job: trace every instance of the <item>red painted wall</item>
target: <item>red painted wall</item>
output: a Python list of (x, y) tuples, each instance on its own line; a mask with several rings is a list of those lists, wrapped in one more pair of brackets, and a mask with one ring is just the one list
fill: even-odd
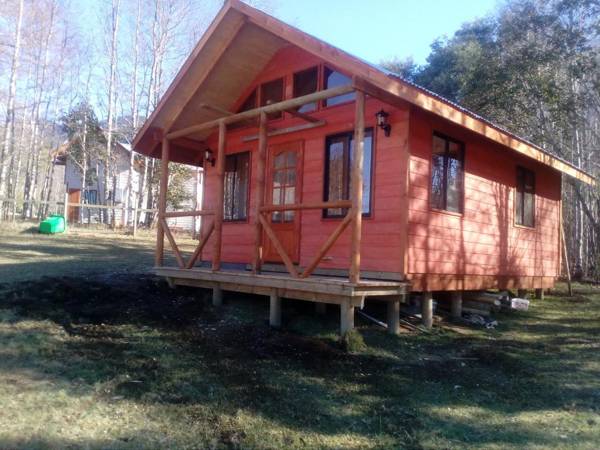
[[(552, 282), (559, 272), (559, 223), (561, 178), (558, 172), (423, 111), (413, 108), (411, 112), (410, 127), (410, 163), (408, 249), (408, 273), (416, 289), (472, 288), (491, 287), (489, 281), (482, 277), (496, 276), (498, 287), (540, 287)], [(463, 214), (433, 211), (429, 205), (429, 188), (432, 135), (435, 130), (465, 143), (465, 193)], [(535, 229), (514, 225), (514, 200), (517, 164), (532, 170), (536, 173)]]
[[(398, 157), (406, 150), (408, 134), (408, 104), (403, 108), (393, 108), (373, 99), (368, 99), (366, 106), (367, 127), (375, 127), (375, 112), (384, 107), (391, 115), (392, 135), (386, 138), (381, 130), (374, 130), (372, 216), (363, 220), (362, 269), (367, 270), (402, 273), (403, 265), (402, 229), (398, 226), (403, 210), (399, 199), (406, 177), (399, 176), (403, 169), (403, 158)], [(317, 118), (326, 120), (328, 125), (310, 130), (268, 138), (271, 145), (298, 140), (304, 140), (304, 168), (301, 201), (306, 202), (323, 201), (325, 146), (325, 136), (354, 130), (354, 102), (326, 108), (311, 114)], [(251, 263), (253, 251), (254, 190), (251, 182), (250, 189), (250, 216), (247, 223), (224, 223), (222, 257), (224, 262)], [(278, 53), (255, 82), (248, 88), (247, 93), (260, 83), (285, 76), (286, 99), (292, 97), (292, 76), (295, 72), (323, 62), (295, 47), (288, 47)], [(301, 212), (300, 264), (305, 265), (310, 262), (329, 235), (337, 226), (341, 219), (323, 219), (321, 210), (309, 210)], [(227, 134), (227, 154), (251, 150), (251, 174), (256, 172), (257, 141), (242, 143), (242, 136), (257, 135), (257, 128), (232, 129)], [(349, 226), (328, 253), (319, 267), (349, 269)], [(204, 208), (211, 209), (215, 203), (215, 169), (209, 166), (206, 173), (205, 198)], [(306, 122), (286, 114), (284, 119), (270, 122), (272, 127), (281, 128)], [(210, 259), (212, 251), (210, 240), (203, 254), (203, 259)], [(208, 141), (211, 148), (217, 149), (216, 133)]]
[[(550, 285), (559, 272), (559, 249), (560, 173), (444, 120), (406, 104), (395, 108), (374, 99), (367, 99), (367, 126), (374, 126), (375, 112), (382, 108), (391, 113), (392, 135), (386, 138), (382, 131), (375, 128), (373, 159), (372, 216), (363, 220), (362, 259), (362, 270), (403, 273), (405, 265), (414, 290), (469, 289), (496, 287), (538, 287)], [(431, 211), (429, 205), (429, 176), (433, 130), (441, 132), (465, 143), (465, 198), (463, 215)], [(330, 107), (311, 114), (328, 122), (325, 127), (269, 138), (269, 145), (301, 139), (304, 143), (303, 203), (323, 200), (325, 144), (326, 136), (354, 129), (354, 103)], [(222, 257), (225, 262), (250, 263), (253, 255), (254, 188), (252, 175), (256, 170), (257, 140), (243, 143), (242, 136), (256, 135), (258, 129), (246, 127), (228, 130), (226, 152), (251, 151), (251, 177), (248, 221), (241, 223), (224, 223)], [(292, 73), (323, 62), (297, 48), (287, 47), (278, 53), (248, 89), (247, 94), (260, 83), (284, 76), (286, 98), (292, 98)], [(536, 228), (527, 229), (514, 225), (513, 203), (517, 163), (536, 172)], [(319, 209), (301, 212), (300, 265), (307, 265), (341, 219), (323, 219)], [(349, 262), (349, 227), (338, 240), (319, 267), (347, 269)], [(204, 209), (212, 209), (215, 203), (215, 168), (206, 168)], [(283, 119), (271, 122), (272, 127), (280, 128), (304, 122), (287, 114)], [(212, 252), (212, 239), (205, 248), (203, 259), (210, 260)], [(217, 150), (216, 134), (207, 140), (210, 147)]]

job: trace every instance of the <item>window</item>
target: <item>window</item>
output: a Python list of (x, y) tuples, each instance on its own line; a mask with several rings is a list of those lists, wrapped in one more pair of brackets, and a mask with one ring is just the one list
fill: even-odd
[[(324, 76), (323, 81), (324, 89), (327, 89), (347, 85), (351, 83), (351, 78), (326, 66), (324, 68)], [(342, 95), (326, 99), (323, 101), (324, 106), (331, 106), (354, 100), (355, 96), (354, 92), (350, 92)]]
[(238, 113), (250, 110), (256, 108), (257, 98), (257, 91), (255, 88), (249, 95), (243, 103), (238, 110)]
[(226, 156), (225, 166), (224, 187), (224, 220), (229, 221), (235, 221), (246, 220), (247, 216), (248, 186), (250, 152), (245, 152)]
[(84, 203), (89, 204), (98, 204), (97, 197), (97, 190), (91, 190), (88, 189), (84, 190)]
[[(345, 200), (349, 199), (350, 189), (350, 177), (352, 161), (352, 153), (354, 141), (354, 132), (348, 132), (339, 135), (329, 136), (326, 140), (326, 156), (324, 196), (324, 201), (330, 201)], [(371, 212), (372, 156), (372, 148), (373, 136), (372, 129), (365, 130), (363, 173), (363, 198), (362, 213), (368, 216)], [(324, 210), (323, 217), (343, 217), (348, 210), (340, 208), (332, 208)]]
[[(293, 83), (293, 94), (294, 98), (310, 94), (316, 92), (318, 89), (318, 67), (314, 67), (309, 69), (298, 72), (294, 74)], [(297, 110), (298, 112), (305, 113), (311, 112), (317, 110), (317, 101), (300, 106)]]
[(515, 205), (516, 209), (515, 213), (516, 217), (515, 224), (530, 227), (534, 227), (535, 223), (535, 174), (531, 171), (522, 167), (517, 167), (517, 179)]
[(462, 212), (463, 186), (463, 168), (464, 148), (463, 144), (438, 134), (434, 134), (433, 139), (432, 165), (431, 172), (431, 204), (432, 208), (454, 212)]
[[(263, 84), (261, 85), (260, 98), (261, 106), (265, 106), (270, 104), (277, 103), (283, 100), (283, 96), (284, 84), (283, 77)], [(283, 114), (280, 112), (268, 114), (268, 119), (273, 119), (280, 118)]]

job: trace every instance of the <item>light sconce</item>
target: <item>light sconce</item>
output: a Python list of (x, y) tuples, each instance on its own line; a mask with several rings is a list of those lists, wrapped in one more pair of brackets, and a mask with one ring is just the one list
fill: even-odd
[(391, 126), (388, 122), (389, 113), (381, 109), (380, 111), (376, 113), (377, 125), (380, 128), (385, 131), (384, 132), (386, 137), (389, 137), (391, 132)]
[(206, 149), (205, 152), (204, 156), (204, 160), (210, 162), (214, 168), (216, 160), (213, 153), (210, 149)]

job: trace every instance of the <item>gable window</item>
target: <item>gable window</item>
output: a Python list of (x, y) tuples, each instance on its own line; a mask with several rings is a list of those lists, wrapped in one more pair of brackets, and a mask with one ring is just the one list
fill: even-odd
[[(283, 77), (275, 80), (262, 84), (260, 90), (260, 105), (264, 106), (280, 102), (283, 100), (284, 86), (284, 82)], [(276, 112), (268, 115), (268, 119), (276, 119), (282, 116), (282, 112)]]
[[(324, 201), (349, 200), (353, 146), (354, 142), (354, 132), (349, 132), (326, 137), (325, 172)], [(371, 210), (372, 166), (372, 152), (373, 134), (372, 129), (365, 130), (363, 171), (363, 196), (362, 213), (370, 216)], [(344, 217), (348, 209), (337, 208), (330, 208), (323, 211), (323, 217)]]
[(238, 113), (254, 109), (257, 107), (257, 91), (255, 88), (248, 96), (244, 102), (242, 104), (238, 110)]
[(464, 148), (463, 144), (439, 134), (434, 134), (433, 139), (432, 164), (431, 173), (431, 208), (442, 210), (461, 213), (463, 208), (462, 202), (463, 198), (463, 170)]
[[(351, 83), (350, 77), (326, 66), (324, 67), (323, 84), (324, 89), (328, 89), (347, 85)], [(351, 92), (342, 95), (326, 99), (322, 102), (324, 106), (332, 106), (354, 100), (355, 96), (355, 92)]]
[(228, 155), (226, 157), (225, 163), (224, 186), (224, 220), (229, 221), (237, 221), (246, 220), (247, 216), (249, 170), (250, 152), (244, 152)]
[(522, 167), (517, 167), (516, 193), (515, 204), (515, 223), (518, 225), (530, 227), (534, 227), (535, 223), (535, 173)]
[[(294, 98), (310, 94), (316, 92), (318, 89), (318, 67), (315, 67), (294, 73), (293, 80), (293, 94)], [(297, 110), (298, 112), (305, 113), (311, 112), (317, 110), (317, 101), (300, 106)]]

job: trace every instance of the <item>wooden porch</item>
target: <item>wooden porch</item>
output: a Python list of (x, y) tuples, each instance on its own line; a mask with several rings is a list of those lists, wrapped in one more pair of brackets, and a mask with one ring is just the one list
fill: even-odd
[[(365, 95), (378, 96), (378, 91), (365, 82), (355, 78), (351, 84), (328, 89), (235, 114), (227, 111), (221, 111), (222, 117), (183, 129), (162, 133), (161, 173), (159, 203), (159, 219), (155, 263), (155, 273), (168, 279), (171, 284), (203, 287), (213, 289), (213, 302), (218, 305), (222, 302), (222, 290), (259, 294), (270, 296), (270, 324), (276, 327), (281, 325), (281, 297), (340, 305), (341, 334), (353, 329), (355, 306), (361, 307), (367, 297), (376, 297), (388, 302), (388, 320), (390, 332), (398, 333), (399, 306), (408, 291), (408, 282), (361, 278), (361, 242), (363, 190), (363, 158), (365, 131)], [(301, 105), (353, 92), (355, 96), (354, 143), (350, 182), (350, 200), (288, 204), (265, 204), (265, 178), (268, 137), (301, 131), (308, 128), (322, 126), (323, 122), (309, 115), (294, 112)], [(258, 120), (258, 134), (257, 169), (251, 189), (254, 200), (251, 209), (253, 221), (253, 254), (250, 271), (223, 269), (221, 257), (223, 238), (222, 234), (225, 163), (227, 126), (249, 120)], [(218, 146), (215, 169), (217, 176), (216, 197), (215, 209), (184, 212), (166, 212), (171, 142), (216, 129), (218, 130)], [(347, 212), (330, 236), (323, 236), (323, 244), (305, 267), (299, 269), (286, 251), (268, 219), (274, 212), (329, 209), (327, 208), (344, 208)], [(200, 216), (204, 217), (203, 232), (196, 249), (186, 262), (183, 257), (167, 224), (167, 217)], [(349, 228), (351, 239), (347, 278), (314, 276), (315, 270), (346, 228)], [(262, 267), (264, 256), (264, 245), (266, 238), (277, 253), (288, 273), (284, 274), (264, 271)], [(292, 127), (276, 129), (269, 128), (268, 114), (287, 112), (303, 119), (306, 123)], [(213, 246), (210, 268), (195, 267), (212, 235)], [(178, 267), (164, 267), (163, 262), (165, 235), (174, 253)], [(389, 96), (381, 100), (390, 101)]]

